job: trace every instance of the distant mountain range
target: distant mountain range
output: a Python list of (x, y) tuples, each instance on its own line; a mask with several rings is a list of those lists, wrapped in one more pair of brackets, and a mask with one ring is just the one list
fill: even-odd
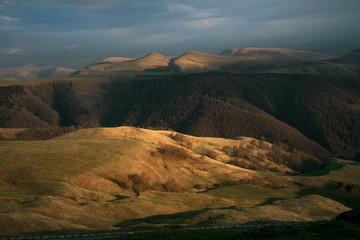
[(37, 67), (30, 65), (18, 67), (0, 69), (0, 78), (7, 78), (7, 83), (10, 78), (24, 80), (32, 80), (40, 78), (56, 76), (64, 76), (72, 74), (79, 75), (112, 75), (121, 72), (190, 72), (221, 71), (243, 73), (288, 73), (295, 74), (299, 73), (312, 74), (358, 74), (360, 71), (360, 49), (354, 50), (339, 57), (335, 57), (331, 55), (308, 50), (299, 50), (276, 48), (257, 48), (250, 47), (246, 48), (227, 48), (218, 55), (207, 54), (194, 51), (189, 51), (179, 56), (173, 57), (163, 56), (156, 52), (152, 52), (142, 57), (137, 58), (110, 57), (95, 62), (75, 72), (75, 70), (62, 67)]
[(259, 59), (284, 59), (313, 60), (324, 60), (332, 58), (332, 56), (327, 54), (315, 52), (316, 51), (302, 50), (297, 50), (277, 48), (257, 48), (249, 47), (247, 48), (231, 48), (227, 49), (220, 53), (220, 55), (230, 56), (237, 57), (245, 57)]
[(74, 72), (75, 70), (67, 68), (61, 67), (36, 67), (31, 65), (27, 65), (22, 67), (6, 68), (0, 69), (0, 77), (14, 78), (18, 79), (27, 80), (32, 80), (40, 78), (56, 76), (63, 76), (68, 75)]
[(360, 49), (356, 49), (337, 58), (332, 60), (333, 62), (347, 64), (359, 64), (360, 62)]
[(333, 56), (308, 50), (295, 50), (275, 48), (229, 48), (220, 53), (220, 55), (213, 55), (192, 51), (186, 53), (176, 57), (169, 57), (163, 56), (155, 52), (150, 53), (143, 57), (135, 59), (114, 57), (101, 60), (94, 63), (76, 72), (76, 74), (82, 75), (101, 74), (113, 74), (120, 71), (160, 72), (193, 72), (217, 70), (230, 72), (249, 73), (293, 73), (320, 74), (355, 74), (359, 71), (357, 67), (355, 68), (342, 65), (337, 63)]

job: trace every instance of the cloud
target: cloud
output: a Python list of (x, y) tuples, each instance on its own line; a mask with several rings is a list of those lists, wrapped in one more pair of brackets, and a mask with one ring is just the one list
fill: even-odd
[(25, 50), (22, 48), (12, 47), (14, 48), (11, 48), (0, 50), (0, 53), (7, 55), (21, 55), (23, 54)]
[(7, 4), (10, 3), (6, 0), (1, 0), (0, 3), (0, 7), (2, 7), (2, 6)]
[(4, 20), (8, 22), (14, 22), (20, 20), (18, 18), (14, 18), (6, 16), (7, 15), (1, 15), (0, 13), (0, 20)]
[(71, 51), (79, 47), (79, 45), (75, 44), (72, 44), (68, 45), (64, 45), (63, 48), (69, 51)]
[(56, 1), (59, 2), (61, 4), (66, 4), (74, 7), (79, 9), (86, 10), (93, 10), (108, 9), (113, 7), (124, 1), (108, 0), (104, 1), (94, 0), (60, 0)]
[[(319, 0), (315, 1), (293, 0), (222, 0), (104, 0), (16, 0), (10, 1), (0, 0), (0, 46), (5, 50), (1, 50), (0, 66), (8, 63), (10, 58), (6, 54), (11, 55), (19, 61), (25, 61), (24, 48), (27, 56), (39, 59), (59, 59), (58, 55), (73, 61), (77, 59), (101, 56), (106, 54), (136, 56), (153, 50), (173, 53), (185, 51), (190, 49), (216, 52), (231, 46), (247, 47), (256, 45), (277, 46), (281, 48), (281, 44), (298, 44), (323, 39), (331, 41), (343, 40), (360, 41), (360, 27), (359, 23), (360, 9), (360, 0)], [(18, 48), (13, 46), (22, 46)]]
[(229, 18), (204, 18), (202, 19), (193, 19), (185, 21), (184, 21), (182, 25), (188, 28), (207, 28), (214, 27), (225, 24), (228, 22)]

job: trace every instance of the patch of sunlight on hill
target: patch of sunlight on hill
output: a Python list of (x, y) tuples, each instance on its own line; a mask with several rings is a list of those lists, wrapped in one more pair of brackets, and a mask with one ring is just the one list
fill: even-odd
[(35, 176), (47, 176), (52, 178), (77, 175), (88, 171), (100, 165), (118, 158), (124, 154), (124, 151), (129, 151), (137, 146), (137, 142), (129, 139), (90, 139), (82, 138), (81, 140), (76, 138), (72, 140), (63, 140), (35, 141), (24, 141), (10, 142), (2, 141), (0, 145), (0, 160), (2, 168), (13, 168), (18, 169), (16, 175), (22, 176), (22, 170), (31, 169)]

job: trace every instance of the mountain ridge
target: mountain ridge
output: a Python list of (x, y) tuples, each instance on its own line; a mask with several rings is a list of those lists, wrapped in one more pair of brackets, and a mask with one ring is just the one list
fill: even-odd
[(332, 59), (330, 60), (337, 63), (350, 64), (360, 64), (360, 49), (356, 49), (354, 50), (349, 52), (337, 58)]
[(1, 69), (0, 70), (0, 77), (11, 77), (23, 80), (34, 80), (40, 78), (50, 77), (55, 76), (63, 76), (71, 74), (75, 72), (75, 70), (63, 67), (54, 66), (50, 67), (38, 67), (30, 65), (26, 65), (22, 67), (5, 68)]
[(220, 55), (229, 56), (236, 56), (251, 57), (260, 58), (258, 57), (269, 59), (290, 59), (313, 60), (324, 60), (329, 59), (333, 56), (308, 50), (296, 50), (292, 49), (274, 48), (260, 48), (248, 47), (246, 48), (230, 48), (225, 50), (220, 53)]
[(152, 52), (140, 58), (132, 59), (120, 58), (124, 61), (111, 61), (101, 60), (78, 71), (77, 74), (83, 75), (105, 73), (109, 74), (124, 71), (157, 72), (169, 72), (224, 71), (247, 73), (263, 73), (267, 72), (280, 73), (293, 73), (322, 74), (358, 74), (351, 68), (347, 68), (342, 65), (337, 65), (336, 62), (327, 62), (332, 56), (308, 50), (297, 50), (274, 48), (233, 48), (225, 50), (219, 55), (208, 54), (190, 50), (176, 57), (169, 57), (163, 56), (156, 52)]

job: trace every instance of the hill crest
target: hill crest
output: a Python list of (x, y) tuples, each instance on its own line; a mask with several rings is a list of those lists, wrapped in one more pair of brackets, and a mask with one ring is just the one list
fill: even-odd
[(135, 58), (129, 58), (113, 57), (107, 58), (93, 64), (89, 65), (78, 72), (78, 74), (83, 75), (105, 72), (124, 71), (138, 71), (142, 72), (147, 71), (161, 71), (168, 70), (169, 63), (171, 58), (163, 56), (158, 53), (154, 52), (150, 52), (150, 53), (142, 57), (134, 59)]
[(312, 60), (323, 60), (331, 58), (331, 56), (326, 54), (316, 52), (308, 50), (299, 50), (279, 48), (264, 48), (249, 47), (245, 48), (230, 48), (226, 49), (219, 54), (225, 56), (243, 57), (258, 58), (277, 59), (282, 58), (289, 59)]
[(78, 73), (84, 75), (102, 73), (112, 73), (124, 71), (153, 72), (176, 72), (211, 71), (222, 71), (246, 73), (294, 73), (317, 74), (358, 74), (354, 70), (332, 63), (323, 61), (332, 58), (328, 55), (308, 50), (297, 50), (277, 48), (258, 48), (250, 47), (248, 48), (230, 48), (225, 50), (219, 55), (213, 55), (191, 50), (175, 57), (170, 57), (164, 56), (156, 52), (152, 52), (142, 57), (134, 59), (128, 58), (118, 58), (116, 57), (108, 58), (90, 65), (80, 70)]
[(332, 62), (346, 64), (360, 64), (360, 48), (359, 48), (345, 54), (337, 58), (333, 59), (331, 59)]
[(0, 70), (0, 77), (17, 78), (17, 79), (26, 80), (34, 80), (40, 78), (50, 77), (57, 76), (64, 76), (69, 75), (75, 72), (75, 70), (63, 67), (56, 66), (44, 67), (37, 67), (30, 65), (26, 65), (22, 67), (5, 68), (1, 69)]

